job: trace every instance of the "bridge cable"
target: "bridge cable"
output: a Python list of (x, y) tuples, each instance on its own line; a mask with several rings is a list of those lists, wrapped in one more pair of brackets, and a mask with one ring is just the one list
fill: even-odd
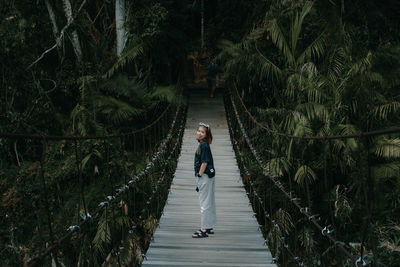
[(169, 109), (170, 109), (171, 105), (170, 103), (167, 107), (157, 119), (150, 124), (140, 129), (134, 130), (129, 132), (117, 134), (100, 135), (90, 136), (50, 136), (34, 134), (26, 134), (4, 133), (0, 133), (0, 138), (17, 138), (29, 139), (52, 140), (89, 140), (93, 139), (97, 140), (104, 139), (108, 139), (121, 137), (133, 135), (140, 133), (148, 129), (154, 125), (163, 118), (166, 113)]
[[(181, 106), (178, 106), (168, 134), (161, 144), (160, 144), (158, 152), (154, 155), (152, 159), (144, 170), (118, 189), (116, 194), (107, 196), (107, 201), (100, 203), (95, 211), (91, 214), (90, 218), (88, 216), (77, 225), (73, 225), (68, 228), (68, 233), (61, 237), (61, 238), (54, 242), (42, 253), (38, 256), (33, 258), (28, 262), (27, 266), (35, 266), (42, 262), (45, 257), (57, 250), (61, 244), (75, 234), (85, 225), (89, 222), (89, 219), (96, 216), (98, 214), (109, 205), (115, 203), (116, 198), (118, 197), (132, 186), (142, 177), (148, 173), (150, 169), (154, 166), (154, 162), (159, 159), (161, 152), (164, 151), (167, 144), (172, 137), (172, 132), (177, 120), (177, 116), (181, 111)], [(168, 109), (170, 104), (160, 117), (151, 124), (141, 129), (133, 131), (128, 133), (103, 136), (77, 137), (79, 136), (44, 136), (12, 134), (0, 134), (0, 138), (25, 138), (36, 139), (40, 137), (44, 140), (74, 140), (103, 139), (105, 144), (105, 139), (116, 137), (122, 137), (135, 134), (147, 129), (151, 126), (158, 122)]]
[(378, 130), (366, 132), (363, 132), (355, 134), (344, 135), (322, 136), (299, 136), (282, 133), (274, 129), (272, 129), (265, 125), (257, 121), (254, 117), (249, 111), (245, 105), (242, 98), (241, 98), (237, 89), (236, 85), (234, 85), (235, 90), (238, 98), (244, 110), (252, 121), (258, 126), (272, 134), (284, 137), (293, 139), (316, 140), (327, 140), (342, 139), (357, 138), (373, 136), (396, 133), (400, 133), (400, 128), (398, 127), (382, 130)]
[[(326, 141), (327, 139), (330, 145), (330, 140), (337, 139), (359, 138), (368, 137), (387, 134), (398, 133), (400, 132), (400, 128), (397, 127), (384, 130), (379, 130), (367, 132), (363, 132), (356, 134), (347, 135), (327, 136), (297, 136), (281, 133), (275, 130), (273, 130), (258, 122), (252, 115), (245, 106), (243, 101), (239, 94), (237, 88), (235, 83), (234, 88), (243, 108), (250, 118), (255, 124), (271, 133), (276, 135), (294, 139), (317, 140), (323, 140)], [(368, 199), (365, 199), (368, 216), (367, 214), (369, 225), (371, 222), (371, 209)], [(362, 264), (364, 258), (363, 251), (363, 247), (361, 247), (361, 257), (356, 260), (356, 264)], [(369, 140), (366, 140), (366, 146), (368, 158), (367, 161), (370, 162)], [(371, 170), (368, 162), (368, 172), (367, 176), (370, 183), (371, 181)], [(363, 191), (367, 190), (366, 189), (364, 184)], [(367, 198), (366, 192), (363, 197)], [(370, 194), (370, 185), (368, 188)], [(364, 226), (364, 232), (366, 229)]]
[[(265, 229), (267, 220), (271, 222), (271, 226), (276, 227), (280, 234), (280, 239), (284, 247), (292, 257), (298, 266), (305, 266), (304, 262), (290, 250), (289, 245), (285, 242), (287, 239), (282, 232), (279, 226), (271, 217), (272, 211), (272, 207), (271, 205), (272, 201), (271, 196), (272, 191), (271, 190), (269, 201), (270, 209), (269, 214), (265, 207), (265, 194), (264, 196), (264, 200), (262, 200), (258, 193), (254, 183), (254, 179), (247, 179), (252, 177), (250, 173), (245, 164), (244, 157), (240, 149), (239, 144), (235, 138), (232, 121), (229, 116), (227, 116), (228, 124), (230, 133), (233, 139), (233, 144), (235, 150), (239, 156), (241, 163), (242, 161), (242, 166), (247, 177), (244, 182), (249, 188), (249, 193), (248, 194), (253, 195), (253, 203), (255, 203), (254, 197), (256, 197), (259, 204), (259, 214), (261, 214), (260, 207), (263, 212), (264, 216), (264, 225)], [(276, 258), (273, 258), (272, 263), (276, 263)]]
[[(263, 170), (264, 174), (270, 179), (299, 210), (310, 221), (319, 229), (324, 236), (325, 236), (341, 249), (346, 255), (350, 259), (354, 262), (358, 259), (353, 255), (339, 242), (326, 230), (327, 228), (323, 228), (315, 219), (319, 216), (316, 214), (311, 214), (300, 205), (296, 199), (295, 195), (292, 194), (292, 192), (288, 193), (283, 186), (269, 170), (264, 164), (259, 156), (257, 151), (254, 148), (249, 138), (244, 129), (243, 125), (241, 121), (235, 104), (232, 95), (230, 95), (230, 101), (234, 110), (234, 113), (239, 125), (243, 135), (248, 145), (256, 160), (260, 166)], [(317, 136), (315, 137), (307, 137), (303, 139), (338, 139), (337, 137), (323, 138)], [(358, 137), (375, 135), (377, 132), (370, 133), (364, 133), (357, 135)], [(279, 134), (276, 132), (279, 135), (291, 138), (302, 138), (302, 136), (292, 136), (284, 134)], [(339, 138), (354, 138), (347, 136), (342, 136)], [(390, 131), (400, 131), (400, 129), (391, 129)], [(256, 121), (255, 121), (257, 125), (262, 125)], [(362, 266), (362, 263), (358, 263), (359, 266)], [(246, 113), (250, 114), (246, 108)]]

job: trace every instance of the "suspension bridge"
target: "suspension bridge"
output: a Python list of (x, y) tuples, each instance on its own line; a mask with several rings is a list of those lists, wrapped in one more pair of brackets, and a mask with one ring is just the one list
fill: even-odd
[[(329, 218), (322, 218), (299, 197), (300, 193), (273, 174), (262, 152), (257, 150), (256, 142), (261, 139), (261, 131), (275, 137), (326, 142), (336, 139), (363, 138), (380, 135), (399, 134), (399, 128), (341, 136), (296, 136), (281, 133), (262, 124), (252, 116), (235, 88), (229, 88), (223, 96), (221, 91), (215, 99), (208, 99), (206, 90), (190, 90), (187, 107), (182, 100), (175, 108), (171, 105), (160, 107), (160, 115), (143, 128), (125, 133), (100, 136), (53, 136), (6, 133), (0, 134), (3, 144), (14, 148), (16, 161), (20, 166), (21, 156), (16, 146), (30, 147), (29, 151), (40, 155), (31, 166), (31, 171), (35, 173), (37, 189), (28, 193), (36, 196), (24, 215), (10, 211), (6, 213), (5, 224), (14, 216), (19, 220), (30, 220), (32, 226), (16, 231), (10, 222), (12, 236), (7, 240), (16, 251), (14, 235), (25, 235), (36, 242), (30, 247), (21, 249), (22, 261), (27, 266), (51, 265), (56, 266), (99, 264), (106, 266), (121, 265), (164, 266), (277, 266), (313, 266), (306, 258), (302, 258), (302, 248), (297, 245), (296, 236), (290, 236), (291, 228), (283, 223), (281, 206), (303, 218), (334, 252), (334, 257), (347, 257), (347, 262), (359, 266), (367, 266), (371, 263), (365, 251), (357, 252), (344, 242), (329, 223)], [(199, 120), (211, 124), (214, 137), (212, 148), (217, 172), (216, 181), (216, 198), (218, 225), (215, 229), (215, 235), (200, 240), (191, 238), (191, 234), (199, 228), (200, 216), (193, 172), (193, 155), (196, 148), (195, 130)], [(88, 194), (94, 182), (89, 179), (88, 165), (105, 174), (108, 179), (103, 192), (95, 197)], [(57, 178), (49, 163), (51, 157), (60, 158), (74, 166), (67, 177)], [(63, 185), (71, 185), (68, 179), (72, 179), (77, 188), (69, 198), (76, 202), (77, 206), (73, 211), (63, 211), (64, 197), (59, 197), (64, 189)], [(131, 172), (127, 171), (135, 155), (146, 155), (148, 159), (142, 164), (144, 168)], [(272, 203), (273, 190), (279, 193), (282, 203)], [(61, 212), (70, 214), (71, 219), (61, 220), (55, 215)], [(248, 165), (256, 166), (260, 171), (253, 174)], [(265, 177), (264, 186), (259, 185), (260, 176)], [(329, 159), (324, 154), (325, 165)], [(147, 237), (152, 234), (152, 243)], [(99, 168), (100, 160), (105, 163)]]
[[(262, 236), (256, 219), (243, 186), (230, 139), (223, 101), (221, 93), (215, 98), (208, 98), (206, 90), (191, 92), (189, 100), (187, 119), (180, 156), (168, 198), (168, 202), (164, 209), (164, 213), (142, 266), (276, 266)], [(191, 238), (192, 233), (200, 228), (200, 219), (199, 206), (193, 170), (193, 156), (198, 144), (195, 138), (195, 133), (200, 120), (210, 124), (214, 138), (211, 146), (217, 171), (216, 182), (216, 200), (218, 225), (215, 229), (215, 234), (201, 240)]]

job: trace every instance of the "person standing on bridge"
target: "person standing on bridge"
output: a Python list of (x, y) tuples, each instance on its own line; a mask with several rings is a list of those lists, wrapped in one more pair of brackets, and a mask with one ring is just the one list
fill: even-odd
[(204, 123), (199, 123), (196, 135), (199, 145), (196, 151), (194, 161), (194, 167), (195, 175), (197, 178), (197, 185), (196, 190), (199, 194), (200, 209), (201, 215), (201, 228), (192, 235), (193, 238), (201, 238), (208, 237), (208, 234), (215, 234), (213, 229), (216, 225), (216, 216), (215, 193), (215, 172), (213, 158), (210, 147), (212, 140), (212, 133), (209, 125)]
[(206, 77), (208, 89), (210, 90), (210, 97), (213, 98), (214, 98), (215, 91), (217, 86), (218, 86), (220, 78), (219, 77), (219, 73), (222, 73), (222, 71), (218, 64), (211, 62), (207, 67), (208, 72)]

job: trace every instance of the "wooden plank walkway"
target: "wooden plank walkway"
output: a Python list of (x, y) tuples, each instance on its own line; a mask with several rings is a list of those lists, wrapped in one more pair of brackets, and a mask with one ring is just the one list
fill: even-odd
[[(181, 153), (167, 202), (159, 225), (142, 266), (269, 266), (276, 266), (272, 261), (272, 257), (267, 246), (266, 246), (243, 186), (230, 139), (222, 97), (219, 93), (215, 99), (208, 98), (206, 90), (198, 90), (191, 93), (187, 119), (183, 140)], [(203, 239), (195, 239), (191, 237), (192, 233), (200, 227), (200, 214), (198, 196), (195, 187), (196, 180), (194, 176), (193, 165), (194, 154), (198, 144), (195, 138), (195, 132), (200, 121), (210, 124), (214, 138), (211, 148), (213, 154), (216, 171), (216, 191), (217, 225), (215, 229), (215, 234)]]

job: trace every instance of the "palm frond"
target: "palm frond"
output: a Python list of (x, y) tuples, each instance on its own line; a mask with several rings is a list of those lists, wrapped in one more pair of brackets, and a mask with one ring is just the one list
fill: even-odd
[(367, 76), (366, 74), (365, 77), (369, 82), (381, 85), (381, 86), (384, 85), (385, 81), (382, 75), (376, 72), (369, 72)]
[(143, 41), (137, 38), (132, 41), (130, 46), (126, 48), (125, 52), (119, 57), (118, 57), (116, 62), (114, 64), (103, 76), (104, 79), (109, 78), (118, 70), (124, 67), (126, 64), (131, 62), (140, 55), (144, 54), (144, 45)]
[(371, 167), (371, 176), (377, 179), (381, 179), (393, 177), (399, 177), (400, 173), (400, 163), (398, 162), (393, 162), (389, 163), (385, 163), (372, 166)]
[(273, 218), (279, 226), (279, 228), (284, 235), (287, 235), (294, 226), (292, 219), (289, 213), (283, 209), (281, 208), (280, 208), (274, 213)]
[(256, 43), (256, 49), (260, 58), (257, 58), (258, 65), (254, 69), (259, 71), (256, 72), (259, 72), (261, 77), (268, 77), (272, 79), (270, 80), (277, 80), (281, 77), (282, 73), (281, 69), (276, 65), (269, 59), (262, 54), (259, 50)]
[(95, 149), (94, 149), (82, 159), (81, 163), (82, 165), (82, 169), (84, 169), (86, 165), (89, 161), (90, 159), (95, 157), (100, 158), (102, 158), (102, 155), (99, 150)]
[(312, 134), (309, 121), (307, 117), (303, 114), (301, 112), (294, 110), (296, 111), (289, 111), (287, 115), (288, 116), (285, 116), (282, 122), (284, 130), (288, 133), (291, 134), (300, 135), (304, 136), (308, 134)]
[(381, 157), (388, 159), (395, 159), (400, 158), (400, 138), (389, 139), (387, 138), (379, 138), (374, 144), (372, 148), (372, 151), (376, 156)]
[(302, 10), (301, 11), (299, 15), (296, 11), (295, 16), (292, 20), (291, 29), (290, 27), (291, 35), (291, 49), (292, 55), (295, 55), (295, 52), (297, 47), (297, 43), (299, 39), (304, 19), (311, 9), (313, 4), (311, 1), (307, 1), (303, 6)]
[(306, 115), (309, 121), (310, 120), (318, 119), (328, 125), (330, 118), (329, 112), (325, 105), (311, 102), (306, 102), (308, 103), (301, 104), (296, 107), (296, 110), (306, 114)]
[(312, 132), (311, 126), (308, 120), (309, 119), (304, 119), (306, 120), (301, 120), (295, 127), (293, 134), (293, 135), (298, 136), (312, 136), (313, 134), (313, 130)]
[(314, 237), (314, 235), (315, 235), (313, 230), (310, 226), (304, 225), (304, 226), (300, 231), (299, 235), (298, 236), (299, 241), (302, 247), (307, 251), (308, 255), (312, 255), (311, 254), (314, 250), (317, 243)]
[(221, 61), (223, 62), (230, 58), (235, 57), (240, 55), (242, 50), (243, 50), (243, 45), (242, 43), (238, 43), (236, 44), (231, 41), (224, 39), (218, 41), (217, 45), (221, 50), (220, 54), (215, 58), (217, 61)]
[(94, 250), (96, 251), (98, 255), (103, 255), (107, 252), (106, 248), (109, 243), (110, 245), (111, 239), (110, 219), (111, 215), (106, 213), (108, 213), (107, 209), (106, 209), (101, 216), (98, 225), (97, 229), (96, 234), (92, 242)]
[(331, 81), (334, 85), (338, 80), (340, 76), (340, 75), (344, 69), (345, 64), (346, 60), (346, 54), (344, 49), (340, 47), (338, 47), (333, 50), (333, 51), (329, 56), (327, 62), (327, 76), (330, 82)]
[(133, 116), (139, 116), (145, 111), (142, 109), (134, 107), (127, 103), (121, 100), (119, 100), (113, 97), (101, 96), (96, 96), (96, 105), (100, 113), (102, 113), (107, 116), (110, 122), (116, 123), (120, 123), (124, 121), (128, 120)]
[(93, 119), (92, 116), (87, 107), (78, 103), (71, 112), (70, 116), (72, 120), (72, 130), (73, 132), (77, 132), (82, 136), (86, 136), (90, 134), (95, 134), (104, 133), (104, 127), (98, 122)]
[(310, 88), (308, 88), (307, 93), (307, 97), (309, 102), (314, 102), (320, 104), (322, 104), (325, 97), (325, 95), (323, 91), (317, 86)]
[(390, 115), (393, 115), (399, 112), (400, 108), (400, 102), (396, 101), (394, 101), (392, 102), (380, 105), (374, 108), (373, 107), (372, 114), (379, 120), (387, 120)]
[(305, 49), (304, 50), (297, 59), (297, 64), (300, 65), (307, 61), (311, 60), (313, 58), (317, 59), (321, 57), (324, 53), (325, 52), (326, 40), (326, 30), (325, 30), (315, 39), (314, 39), (312, 43)]
[(266, 163), (269, 170), (270, 171), (271, 171), (273, 175), (278, 176), (283, 176), (285, 172), (286, 173), (289, 173), (290, 164), (286, 157), (280, 157), (278, 158), (272, 158), (268, 161)]
[(346, 78), (340, 83), (342, 84), (346, 82), (347, 82), (348, 79), (354, 78), (354, 76), (365, 73), (366, 71), (370, 69), (371, 65), (371, 60), (369, 56), (362, 58), (356, 62), (353, 63), (350, 67), (345, 76)]
[[(347, 135), (356, 134), (360, 132), (355, 125), (349, 124), (340, 124), (336, 127), (335, 132), (339, 135)], [(358, 148), (358, 144), (355, 138), (349, 138), (344, 141), (336, 140), (339, 142), (333, 142), (336, 144), (342, 143), (346, 149), (346, 150), (351, 151), (356, 151)]]
[(303, 165), (299, 167), (294, 177), (294, 181), (298, 182), (297, 183), (302, 185), (306, 183), (311, 183), (317, 180), (317, 176), (315, 172), (312, 169), (312, 168), (306, 165)]
[(306, 86), (307, 88), (307, 84), (304, 77), (298, 73), (294, 73), (289, 76), (288, 77), (286, 81), (287, 86), (284, 92), (286, 96), (287, 96), (293, 100), (298, 91), (303, 91)]
[(153, 91), (148, 95), (152, 98), (153, 98), (161, 100), (165, 100), (171, 103), (175, 95), (175, 86), (156, 86)]
[(317, 76), (318, 74), (318, 70), (316, 66), (313, 62), (307, 62), (303, 64), (300, 70), (301, 74), (309, 79), (310, 79)]
[(355, 125), (351, 124), (339, 124), (337, 127), (337, 133), (340, 135), (348, 135), (355, 134), (360, 132)]
[(281, 52), (282, 54), (286, 59), (289, 64), (293, 66), (295, 62), (295, 59), (287, 42), (283, 33), (282, 29), (275, 18), (271, 20), (267, 27), (268, 31), (271, 35), (272, 41)]

